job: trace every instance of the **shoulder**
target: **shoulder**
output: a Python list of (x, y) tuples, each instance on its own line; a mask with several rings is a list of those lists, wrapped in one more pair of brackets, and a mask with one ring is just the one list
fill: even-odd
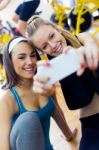
[(4, 101), (7, 102), (9, 101), (7, 100), (12, 98), (12, 96), (9, 89), (5, 90), (2, 90), (2, 96), (0, 97), (0, 101)]
[(87, 32), (82, 32), (84, 33), (79, 33), (77, 36), (80, 41), (84, 43), (87, 42), (94, 42), (95, 38), (92, 34)]
[(11, 94), (10, 90), (8, 89), (4, 91), (3, 92), (3, 93), (1, 97), (0, 98), (0, 109), (3, 108), (10, 111), (14, 113), (15, 103), (14, 99), (13, 101), (13, 96)]
[(85, 36), (83, 37), (91, 36), (91, 34), (87, 32), (83, 32), (81, 33), (80, 33), (76, 36), (78, 37)]

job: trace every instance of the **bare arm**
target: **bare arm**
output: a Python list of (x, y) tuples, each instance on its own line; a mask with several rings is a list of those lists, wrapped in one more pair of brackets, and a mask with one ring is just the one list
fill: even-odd
[(74, 129), (73, 133), (68, 125), (63, 112), (58, 103), (57, 104), (57, 99), (55, 95), (54, 96), (53, 95), (56, 106), (55, 110), (52, 116), (59, 127), (68, 141), (70, 141), (74, 139), (76, 137), (77, 133), (77, 129)]
[(82, 33), (79, 33), (81, 34), (77, 35), (79, 40), (83, 45), (82, 47), (78, 48), (77, 54), (78, 53), (80, 60), (81, 65), (82, 63), (82, 67), (81, 69), (78, 73), (78, 75), (80, 75), (85, 71), (83, 70), (87, 67), (91, 69), (91, 70), (95, 70), (98, 66), (99, 58), (99, 41), (97, 37), (92, 35), (92, 34), (86, 32)]
[(99, 43), (98, 39), (99, 41), (98, 37), (99, 33), (94, 34), (96, 35), (86, 32), (82, 32), (84, 33), (79, 33), (77, 36), (80, 41), (84, 44), (88, 44), (86, 43), (90, 44), (88, 43), (92, 44), (89, 42), (93, 41), (95, 43), (99, 44)]
[(2, 0), (0, 3), (0, 10), (4, 9), (10, 2), (12, 0)]
[(10, 134), (11, 126), (11, 121), (12, 115), (12, 113), (13, 115), (12, 110), (9, 104), (10, 103), (8, 103), (3, 99), (1, 100), (0, 101), (0, 150), (10, 150), (9, 138)]

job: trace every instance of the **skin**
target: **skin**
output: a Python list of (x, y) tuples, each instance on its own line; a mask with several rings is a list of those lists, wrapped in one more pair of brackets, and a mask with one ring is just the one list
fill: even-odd
[(1, 0), (0, 3), (0, 10), (2, 10), (12, 1), (10, 0)]
[[(51, 26), (45, 25), (44, 25), (40, 27), (33, 36), (32, 39), (33, 42), (36, 47), (40, 49), (44, 52), (52, 56), (56, 56), (60, 54), (61, 52), (62, 54), (63, 49), (67, 46), (65, 38), (55, 29)], [(46, 31), (45, 34), (43, 33), (44, 29)]]
[[(54, 28), (50, 25), (43, 25), (38, 28), (38, 29), (33, 35), (31, 38), (31, 39), (35, 46), (45, 53), (52, 56), (56, 56), (63, 52), (68, 50), (67, 45), (65, 38), (61, 35), (59, 30)], [(83, 45), (75, 50), (79, 57), (80, 65), (81, 63), (81, 68), (78, 70), (77, 75), (82, 75), (86, 67), (90, 68), (90, 69), (94, 70), (98, 67), (99, 55), (99, 42), (96, 42), (96, 40), (94, 36), (93, 38), (90, 34), (86, 33), (79, 33), (81, 34), (77, 35), (79, 40)]]
[[(64, 41), (64, 37), (62, 37), (59, 31), (60, 30), (58, 30), (54, 28), (50, 25), (41, 25), (38, 30), (35, 32), (31, 38), (31, 39), (35, 46), (47, 54), (51, 55), (52, 56), (57, 56), (61, 53), (62, 53), (67, 44)], [(79, 57), (81, 65), (81, 67), (78, 71), (77, 74), (80, 75), (84, 72), (85, 68), (88, 67), (94, 71), (98, 67), (99, 57), (99, 43), (97, 38), (87, 33), (80, 33), (78, 36), (79, 41), (84, 45), (77, 49), (76, 51)], [(99, 112), (98, 110), (99, 110), (98, 106), (99, 100), (98, 102), (99, 96), (97, 95), (95, 95), (92, 101), (89, 105), (85, 107), (80, 110), (80, 116), (81, 118), (95, 114)], [(41, 83), (39, 78), (37, 76), (34, 78), (40, 82), (42, 86), (40, 87), (45, 87), (43, 86), (46, 85), (46, 81)], [(49, 38), (51, 33), (54, 33), (54, 37)], [(44, 93), (44, 89), (42, 88), (42, 93)], [(54, 52), (52, 51), (55, 50)]]
[[(35, 69), (36, 71), (37, 64), (37, 60), (35, 54), (35, 53), (31, 47), (26, 43), (21, 42), (15, 46), (12, 52), (12, 60), (15, 71), (20, 77), (22, 81), (19, 85), (14, 86), (14, 87), (17, 91), (19, 94), (23, 104), (26, 109), (30, 111), (37, 110), (47, 105), (48, 101), (48, 96), (51, 95), (54, 97), (55, 102), (57, 105), (52, 115), (54, 119), (64, 134), (67, 139), (67, 140), (71, 140), (76, 136), (77, 132), (77, 131), (75, 128), (73, 132), (72, 132), (67, 124), (63, 113), (57, 102), (56, 98), (55, 97), (55, 87), (52, 85), (48, 86), (48, 85), (45, 87), (46, 91), (44, 95), (46, 96), (43, 96), (41, 91), (39, 91), (39, 90), (42, 86), (39, 81), (39, 85), (38, 83), (38, 80), (36, 80)], [(15, 114), (19, 112), (19, 109), (17, 104), (15, 100), (13, 100), (13, 97), (8, 88), (0, 99), (0, 138), (1, 140), (0, 149), (5, 150), (10, 150), (9, 139), (11, 128), (11, 124), (12, 118)], [(42, 84), (43, 80), (44, 80), (45, 83), (45, 78), (39, 77)], [(36, 94), (35, 92), (36, 91), (32, 89), (36, 89), (37, 90)], [(39, 88), (36, 88), (37, 84)], [(48, 80), (47, 77), (46, 80)]]
[(26, 44), (28, 43), (20, 43), (18, 44), (17, 44), (14, 50), (14, 53), (12, 53), (12, 60), (14, 67), (16, 73), (20, 76), (23, 76), (21, 77), (27, 79), (31, 78), (31, 80), (36, 70), (36, 61), (35, 52), (33, 51), (31, 51), (31, 47), (28, 45)]

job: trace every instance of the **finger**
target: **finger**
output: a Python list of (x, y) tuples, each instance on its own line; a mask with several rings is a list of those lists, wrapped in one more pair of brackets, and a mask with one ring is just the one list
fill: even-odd
[(68, 46), (63, 49), (63, 53), (67, 53), (71, 48), (71, 46)]
[(86, 68), (80, 68), (77, 72), (77, 76), (80, 76), (84, 73), (85, 69)]
[(85, 55), (88, 67), (91, 69), (92, 69), (97, 65), (98, 61), (98, 51), (97, 47), (92, 45), (89, 47), (89, 45), (85, 47)]
[(36, 86), (33, 86), (33, 89), (34, 93), (40, 94), (44, 91), (41, 90), (44, 90)]
[(57, 82), (53, 85), (56, 87), (60, 87), (60, 83), (58, 82)]
[(85, 66), (86, 62), (84, 54), (84, 49), (85, 48), (81, 47), (77, 50), (76, 51), (77, 55), (78, 54), (79, 61), (81, 65), (82, 66), (80, 67)]
[(48, 84), (47, 81), (46, 83), (44, 79), (43, 81), (37, 79), (35, 80), (34, 81), (34, 86), (47, 90), (50, 90), (54, 88), (55, 86), (52, 84)]
[(44, 89), (37, 86), (33, 86), (33, 91), (38, 94), (42, 95), (46, 95), (46, 91)]
[(34, 81), (37, 81), (41, 83), (46, 83), (51, 79), (47, 76), (46, 76), (42, 75), (44, 76), (36, 74), (34, 77)]
[(80, 67), (78, 71), (77, 72), (77, 76), (81, 76), (84, 72), (87, 65), (87, 63), (85, 59), (84, 52), (84, 47), (81, 47), (77, 49), (76, 52), (77, 52), (80, 64)]
[(37, 83), (33, 86), (33, 91), (36, 93), (47, 96), (51, 96), (55, 91), (55, 87), (51, 85), (47, 85), (46, 83), (46, 85)]
[(96, 47), (96, 50), (95, 48), (92, 55), (93, 59), (93, 70), (94, 70), (98, 67), (99, 57), (99, 51)]
[(76, 134), (77, 136), (78, 130), (76, 127), (73, 132), (75, 138)]
[[(92, 69), (94, 65), (93, 61), (93, 57), (91, 53), (87, 53), (85, 57), (86, 57), (86, 61), (88, 66), (88, 68)], [(87, 52), (88, 52), (88, 51), (87, 50)]]

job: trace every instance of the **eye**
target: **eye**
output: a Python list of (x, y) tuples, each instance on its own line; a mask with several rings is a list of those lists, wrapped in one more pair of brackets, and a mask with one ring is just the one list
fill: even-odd
[(20, 56), (20, 57), (17, 58), (19, 59), (25, 59), (25, 57), (24, 56)]
[(52, 39), (53, 39), (55, 35), (56, 34), (52, 33), (49, 38)]
[(41, 48), (44, 50), (48, 49), (47, 48), (47, 44), (46, 44)]

